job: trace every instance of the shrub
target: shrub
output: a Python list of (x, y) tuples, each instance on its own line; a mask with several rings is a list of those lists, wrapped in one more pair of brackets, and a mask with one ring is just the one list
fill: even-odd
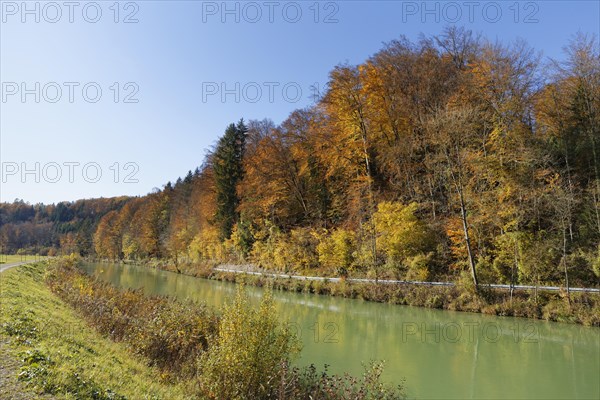
[(120, 290), (108, 284), (95, 281), (78, 269), (74, 258), (68, 258), (54, 263), (47, 271), (46, 281), (51, 290), (73, 307), (83, 314), (84, 318), (98, 331), (116, 341), (124, 341), (137, 353), (148, 358), (151, 364), (156, 365), (167, 371), (188, 375), (195, 374), (196, 359), (208, 346), (208, 337), (213, 335), (217, 328), (216, 316), (204, 306), (189, 302), (180, 302), (164, 297), (146, 296), (139, 290)]
[(354, 262), (354, 256), (356, 248), (356, 240), (352, 231), (341, 229), (336, 229), (329, 235), (324, 235), (321, 237), (316, 249), (318, 254), (318, 259), (321, 265), (328, 268), (334, 268), (340, 270), (348, 270)]
[[(401, 390), (388, 389), (380, 383), (381, 369), (379, 365), (372, 365), (360, 380), (349, 375), (337, 376), (325, 373), (317, 374), (315, 368), (289, 369), (289, 363), (299, 350), (299, 342), (286, 328), (278, 323), (270, 291), (265, 296), (258, 310), (250, 306), (246, 292), (241, 286), (234, 301), (225, 307), (220, 319), (203, 306), (190, 302), (180, 302), (169, 298), (143, 295), (142, 291), (122, 290), (94, 280), (77, 268), (75, 257), (55, 261), (46, 273), (46, 282), (50, 289), (83, 315), (90, 325), (113, 340), (126, 342), (130, 349), (161, 369), (162, 380), (170, 377), (197, 383), (198, 397), (217, 399), (249, 399), (278, 398), (282, 400), (302, 398), (307, 399), (393, 399), (402, 397)], [(60, 390), (66, 393), (80, 394), (84, 398), (109, 399), (122, 398), (109, 389), (103, 389), (90, 379), (83, 380), (76, 374), (60, 377)], [(27, 362), (20, 379), (46, 382), (50, 360), (41, 353), (27, 354)], [(27, 320), (2, 327), (12, 335), (34, 335), (35, 330)], [(282, 287), (300, 289), (301, 282), (280, 280)], [(324, 282), (313, 282), (318, 291), (330, 291), (331, 284)], [(343, 295), (355, 295), (351, 287), (344, 285)], [(43, 389), (49, 393), (57, 392), (57, 386)], [(252, 281), (257, 284), (261, 280), (257, 278)]]
[(388, 400), (405, 398), (404, 388), (400, 385), (395, 388), (386, 387), (381, 381), (381, 375), (383, 371), (383, 363), (372, 362), (368, 366), (364, 366), (365, 372), (360, 380), (347, 374), (341, 376), (328, 374), (326, 367), (324, 372), (319, 373), (313, 365), (305, 368), (293, 368), (282, 377), (277, 397), (279, 399), (291, 399), (338, 400), (350, 399), (355, 400)]
[(596, 277), (600, 278), (600, 246), (599, 244), (598, 249), (597, 256), (593, 260), (592, 265), (592, 269)]
[(264, 220), (253, 233), (253, 239), (252, 248), (250, 249), (249, 256), (250, 260), (255, 264), (261, 267), (266, 266), (273, 266), (273, 263), (275, 248), (282, 235), (278, 227), (269, 220)]
[(246, 399), (269, 398), (277, 384), (282, 368), (299, 349), (297, 341), (286, 328), (279, 326), (270, 292), (266, 293), (258, 310), (254, 309), (249, 303), (248, 297), (243, 287), (240, 287), (234, 301), (225, 307), (219, 326), (219, 332), (209, 350), (201, 357), (200, 362), (202, 374), (201, 381), (202, 392), (206, 397), (216, 399)]
[[(598, 281), (598, 277), (596, 275), (596, 271), (594, 271), (594, 264), (598, 262), (595, 252), (586, 252), (581, 249), (578, 249), (571, 254), (567, 255), (566, 261), (568, 266), (570, 286), (589, 286), (590, 282)], [(599, 269), (598, 273), (600, 273)]]
[(409, 280), (425, 281), (429, 280), (430, 275), (429, 268), (429, 264), (431, 261), (433, 253), (425, 254), (421, 253), (407, 259), (406, 262), (408, 266), (408, 272), (406, 278)]
[[(513, 265), (506, 264), (502, 258), (497, 258), (492, 261), (490, 256), (477, 255), (475, 269), (476, 269), (479, 283), (483, 284), (487, 283), (510, 282), (510, 269)], [(516, 280), (516, 269), (515, 272), (514, 270)]]
[(200, 231), (193, 239), (189, 246), (190, 253), (195, 261), (206, 260), (224, 260), (226, 257), (226, 253), (223, 244), (220, 242), (218, 228), (211, 226)]
[(417, 203), (412, 203), (407, 206), (400, 203), (387, 202), (383, 202), (378, 205), (378, 210), (373, 215), (375, 226), (375, 230), (380, 233), (377, 239), (377, 248), (382, 250), (386, 255), (389, 263), (397, 265), (401, 263), (407, 258), (422, 253), (426, 253), (434, 247), (435, 241), (431, 232), (428, 228), (426, 224), (419, 220), (415, 214), (418, 207)]
[(273, 248), (272, 265), (281, 271), (298, 270), (312, 269), (318, 267), (318, 257), (316, 249), (318, 242), (317, 235), (311, 229), (305, 228), (299, 228), (290, 231), (289, 235), (281, 235), (277, 240)]
[(519, 243), (520, 258), (519, 267), (519, 282), (537, 285), (543, 282), (547, 282), (555, 280), (556, 278), (561, 279), (561, 272), (559, 268), (548, 268), (549, 265), (560, 266), (560, 255), (558, 251), (559, 247), (554, 238), (550, 237), (548, 233), (542, 231), (534, 235), (522, 235), (522, 239)]
[(235, 253), (237, 260), (245, 260), (250, 253), (255, 239), (254, 236), (252, 227), (249, 222), (245, 221), (240, 221), (233, 226), (231, 237), (228, 241)]
[(561, 322), (574, 322), (575, 318), (572, 311), (570, 304), (564, 299), (551, 299), (542, 309), (543, 317), (547, 320), (551, 320)]

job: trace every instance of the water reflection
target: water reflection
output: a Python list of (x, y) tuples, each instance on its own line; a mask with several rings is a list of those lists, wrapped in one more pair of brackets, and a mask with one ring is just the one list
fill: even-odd
[[(332, 372), (347, 371), (356, 374), (362, 373), (361, 363), (381, 359), (386, 361), (385, 381), (396, 383), (405, 377), (411, 398), (532, 398), (543, 399), (566, 398), (600, 398), (600, 329), (573, 325), (390, 305), (299, 293), (275, 292), (274, 297), (279, 314), (301, 338), (304, 345), (299, 364), (329, 365)], [(221, 306), (236, 292), (235, 284), (211, 281), (141, 267), (106, 264), (91, 264), (84, 267), (88, 273), (122, 287), (141, 288), (147, 293), (165, 295), (205, 302), (213, 306)], [(262, 295), (262, 288), (248, 287), (252, 300), (258, 303)]]

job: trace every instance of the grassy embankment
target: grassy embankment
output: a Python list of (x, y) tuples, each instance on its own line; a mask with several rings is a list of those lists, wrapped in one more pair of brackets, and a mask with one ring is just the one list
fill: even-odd
[[(3, 273), (0, 278), (0, 333), (3, 345), (1, 351), (3, 358), (19, 360), (17, 369), (19, 383), (13, 383), (33, 393), (22, 398), (35, 398), (41, 394), (49, 394), (56, 398), (73, 399), (141, 399), (188, 399), (183, 384), (165, 382), (160, 379), (160, 372), (158, 368), (147, 366), (145, 362), (132, 356), (124, 344), (111, 342), (86, 324), (79, 315), (53, 293), (44, 283), (45, 264), (38, 263), (16, 267)], [(0, 389), (0, 398), (8, 398), (14, 394), (4, 391), (12, 388), (3, 385)]]
[(71, 399), (124, 399), (156, 398), (261, 399), (265, 398), (292, 399), (395, 399), (403, 397), (402, 389), (385, 388), (380, 382), (381, 366), (374, 363), (361, 379), (319, 373), (312, 367), (300, 369), (288, 367), (297, 349), (294, 339), (277, 321), (268, 295), (259, 310), (251, 309), (241, 290), (234, 302), (219, 313), (193, 302), (179, 302), (170, 298), (146, 296), (140, 291), (123, 291), (92, 279), (79, 270), (74, 259), (53, 260), (45, 271), (45, 263), (18, 267), (2, 275), (2, 312), (0, 321), (3, 340), (9, 343), (1, 354), (21, 358), (19, 380), (36, 393)]

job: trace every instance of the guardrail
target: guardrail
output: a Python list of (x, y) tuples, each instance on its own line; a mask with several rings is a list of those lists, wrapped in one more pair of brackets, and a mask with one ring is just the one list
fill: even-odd
[[(230, 273), (239, 273), (253, 275), (265, 276), (279, 278), (317, 281), (340, 282), (343, 278), (335, 277), (327, 277), (309, 276), (282, 274), (244, 270), (228, 268), (214, 267), (214, 271)], [(365, 283), (410, 285), (433, 286), (457, 286), (452, 282), (435, 282), (417, 281), (395, 280), (379, 280), (363, 278), (348, 278), (344, 280), (348, 282)], [(556, 291), (565, 290), (565, 287), (551, 286), (510, 285), (503, 284), (480, 284), (479, 287), (482, 287), (505, 290), (528, 290)], [(577, 292), (600, 293), (600, 289), (594, 288), (578, 288), (574, 287), (569, 289), (570, 292)]]

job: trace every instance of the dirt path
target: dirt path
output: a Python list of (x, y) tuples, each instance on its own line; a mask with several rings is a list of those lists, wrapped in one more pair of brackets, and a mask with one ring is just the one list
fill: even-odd
[(24, 262), (19, 262), (4, 264), (0, 264), (0, 273), (4, 272), (4, 271), (17, 266), (35, 262), (36, 261), (22, 261)]

